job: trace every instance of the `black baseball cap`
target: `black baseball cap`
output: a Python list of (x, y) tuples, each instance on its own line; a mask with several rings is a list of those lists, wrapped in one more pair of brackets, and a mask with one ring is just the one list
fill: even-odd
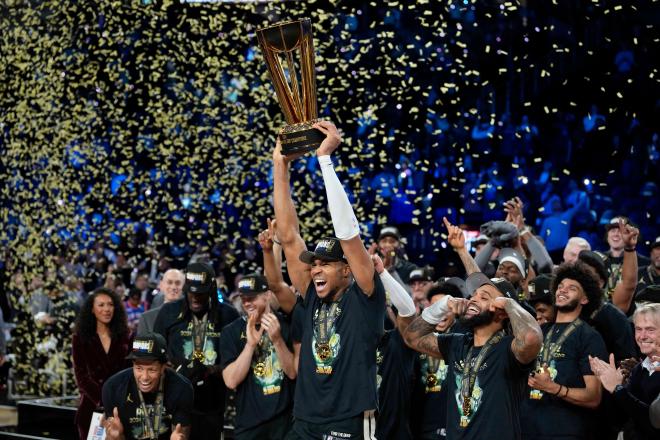
[(619, 228), (619, 223), (622, 222), (625, 224), (631, 224), (630, 220), (628, 217), (622, 216), (616, 216), (611, 219), (609, 223), (605, 225), (605, 226), (606, 231), (608, 231), (615, 228)]
[(263, 275), (256, 273), (244, 276), (239, 282), (238, 285), (238, 290), (241, 296), (254, 296), (265, 292), (269, 290), (267, 279)]
[(551, 287), (553, 276), (546, 274), (540, 274), (528, 283), (528, 289), (530, 297), (528, 301), (532, 305), (537, 302), (545, 302), (552, 303), (552, 294)]
[(432, 281), (432, 276), (431, 271), (425, 268), (418, 268), (410, 272), (409, 279), (410, 284), (414, 281)]
[(216, 275), (214, 269), (209, 264), (201, 262), (196, 262), (188, 265), (185, 272), (185, 282), (183, 290), (194, 294), (210, 294), (215, 292), (216, 288), (215, 277)]
[(484, 285), (490, 285), (496, 288), (501, 293), (508, 298), (515, 299), (517, 295), (516, 290), (510, 282), (502, 278), (497, 278), (489, 279), (483, 272), (475, 272), (467, 277), (465, 283), (467, 291), (471, 297), (476, 290)]
[(401, 236), (397, 228), (393, 226), (385, 226), (380, 232), (378, 237), (378, 241), (386, 237), (392, 237), (399, 241), (401, 240)]
[(652, 284), (647, 286), (638, 292), (634, 300), (637, 302), (660, 303), (660, 285), (656, 284)]
[(651, 244), (650, 249), (652, 250), (656, 248), (660, 247), (660, 236), (659, 236), (657, 237), (656, 237), (655, 241)]
[(330, 262), (339, 261), (347, 262), (344, 256), (340, 241), (338, 238), (327, 237), (320, 240), (313, 251), (303, 251), (300, 255), (299, 259), (306, 264), (312, 264), (317, 259)]
[(156, 360), (162, 363), (168, 362), (166, 354), (167, 348), (166, 342), (163, 336), (157, 333), (149, 333), (142, 336), (138, 336), (133, 340), (131, 352), (126, 357), (126, 359), (133, 360)]

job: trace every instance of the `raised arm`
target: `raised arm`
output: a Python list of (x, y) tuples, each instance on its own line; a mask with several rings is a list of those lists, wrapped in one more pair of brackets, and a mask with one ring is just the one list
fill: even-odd
[(282, 276), (281, 267), (281, 256), (282, 248), (277, 239), (275, 233), (275, 227), (276, 221), (268, 219), (268, 229), (261, 232), (258, 236), (259, 243), (263, 251), (264, 271), (270, 289), (275, 295), (279, 303), (281, 308), (285, 313), (290, 314), (296, 302), (295, 295), (284, 281)]
[(464, 266), (467, 275), (481, 271), (470, 254), (465, 246), (465, 237), (462, 229), (456, 226), (454, 226), (443, 216), (443, 221), (448, 231), (448, 237), (447, 241), (458, 254)]
[(512, 352), (516, 358), (521, 364), (526, 365), (534, 361), (540, 352), (543, 341), (543, 335), (541, 329), (536, 320), (533, 316), (519, 305), (514, 299), (502, 297), (496, 297), (491, 304), (491, 311), (503, 310), (509, 318), (512, 327), (514, 338), (511, 345)]
[(612, 294), (612, 303), (624, 313), (627, 314), (631, 305), (638, 280), (638, 267), (637, 254), (635, 249), (637, 244), (639, 234), (639, 230), (631, 225), (620, 222), (619, 227), (624, 244), (624, 252), (621, 277)]
[(461, 316), (465, 311), (468, 300), (460, 298), (454, 298), (447, 295), (429, 307), (424, 309), (421, 316), (417, 317), (408, 325), (403, 334), (404, 340), (409, 347), (419, 352), (424, 353), (437, 358), (442, 358), (435, 329), (436, 325), (449, 313), (453, 313), (457, 316)]
[(335, 125), (327, 121), (321, 121), (313, 126), (327, 136), (317, 150), (318, 161), (321, 168), (328, 201), (328, 206), (331, 216), (336, 238), (340, 240), (342, 249), (350, 267), (353, 276), (358, 285), (366, 295), (371, 296), (374, 290), (374, 266), (371, 258), (360, 237), (360, 229), (352, 207), (343, 187), (336, 174), (332, 163), (331, 156), (341, 142), (341, 136)]
[(278, 220), (278, 234), (287, 262), (287, 268), (291, 281), (298, 292), (304, 296), (311, 280), (310, 266), (299, 260), (300, 254), (307, 249), (305, 243), (300, 235), (299, 222), (290, 192), (289, 163), (295, 156), (285, 157), (281, 152), (281, 144), (278, 138), (273, 155), (274, 205), (275, 215)]

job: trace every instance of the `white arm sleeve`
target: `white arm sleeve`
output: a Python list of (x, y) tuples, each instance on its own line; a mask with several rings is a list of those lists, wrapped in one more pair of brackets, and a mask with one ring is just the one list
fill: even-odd
[(330, 155), (318, 156), (318, 161), (321, 169), (326, 191), (328, 202), (328, 207), (330, 212), (336, 238), (343, 240), (347, 240), (359, 235), (360, 231), (359, 225), (347, 196), (334, 170)]
[(450, 311), (448, 307), (449, 295), (445, 295), (443, 298), (429, 307), (425, 308), (422, 312), (422, 317), (427, 323), (435, 325), (439, 323)]
[(409, 317), (414, 315), (416, 311), (414, 303), (411, 297), (400, 283), (396, 281), (392, 275), (385, 269), (383, 272), (379, 274), (381, 280), (386, 291), (389, 295), (391, 302), (396, 308), (400, 316), (405, 317)]

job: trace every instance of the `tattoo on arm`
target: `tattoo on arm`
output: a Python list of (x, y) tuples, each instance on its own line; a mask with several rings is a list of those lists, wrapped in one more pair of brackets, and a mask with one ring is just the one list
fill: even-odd
[(458, 252), (459, 256), (464, 267), (466, 271), (467, 275), (477, 272), (482, 272), (473, 258), (469, 253), (466, 248), (462, 248), (460, 252)]
[(435, 326), (426, 322), (423, 318), (418, 317), (411, 322), (405, 330), (404, 339), (408, 346), (419, 352), (425, 353), (435, 357), (441, 358), (441, 355), (438, 344), (437, 337), (434, 332), (435, 330)]
[(516, 359), (523, 364), (527, 364), (533, 361), (538, 356), (543, 340), (543, 334), (535, 318), (532, 316), (514, 300), (508, 300), (505, 309), (510, 320), (514, 336), (511, 347)]

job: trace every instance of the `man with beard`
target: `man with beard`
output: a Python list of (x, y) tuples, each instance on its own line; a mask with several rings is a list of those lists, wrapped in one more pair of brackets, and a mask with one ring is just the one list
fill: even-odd
[[(471, 294), (470, 300), (446, 296), (427, 309), (407, 327), (404, 337), (408, 345), (420, 352), (436, 358), (444, 359), (448, 366), (447, 379), (448, 406), (447, 417), (447, 439), (496, 439), (501, 440), (516, 439), (520, 437), (519, 409), (527, 376), (542, 345), (542, 332), (535, 319), (514, 300), (515, 291), (508, 281), (500, 279), (490, 280), (482, 273), (476, 271), (466, 279), (466, 288)], [(466, 334), (435, 334), (436, 325), (444, 320), (449, 312), (461, 317), (461, 323), (473, 331)], [(449, 232), (448, 242), (455, 248), (453, 243), (463, 237), (463, 231), (444, 219)], [(513, 336), (506, 334), (507, 319), (512, 328)]]
[(660, 438), (660, 429), (652, 426), (649, 414), (649, 407), (658, 396), (660, 392), (660, 376), (657, 371), (660, 366), (660, 304), (646, 304), (637, 309), (633, 317), (635, 326), (635, 339), (641, 352), (646, 357), (630, 373), (629, 380), (624, 384), (624, 378), (620, 370), (615, 369), (614, 357), (611, 353), (609, 364), (598, 358), (590, 358), (591, 368), (607, 391), (613, 395), (617, 408), (630, 416), (633, 420), (638, 440), (650, 440)]
[(274, 205), (278, 226), (278, 234), (286, 256), (288, 273), (296, 289), (302, 295), (302, 337), (294, 402), (294, 425), (288, 439), (372, 438), (375, 430), (374, 414), (377, 407), (376, 373), (376, 349), (384, 331), (385, 303), (385, 289), (374, 269), (374, 264), (360, 237), (360, 228), (348, 198), (334, 170), (330, 156), (341, 142), (341, 136), (333, 123), (323, 121), (313, 125), (327, 136), (316, 151), (323, 178), (335, 237), (321, 239), (311, 253), (300, 235), (297, 214), (290, 195), (288, 164), (297, 155), (287, 156), (282, 155), (279, 139), (273, 154)]
[(221, 376), (221, 359), (219, 345), (221, 330), (240, 316), (232, 306), (219, 302), (216, 283), (215, 272), (211, 266), (205, 263), (197, 262), (188, 265), (185, 272), (184, 297), (180, 300), (163, 305), (154, 325), (154, 332), (163, 335), (167, 341), (168, 359), (176, 371), (189, 379), (194, 387), (194, 401), (191, 438), (203, 440), (217, 440), (223, 432), (226, 387)]
[(583, 263), (578, 262), (560, 266), (555, 275), (552, 286), (556, 310), (556, 322), (543, 325), (544, 343), (537, 360), (537, 367), (528, 380), (529, 390), (523, 405), (521, 419), (523, 438), (536, 440), (553, 439), (590, 439), (595, 412), (601, 401), (601, 390), (597, 379), (590, 370), (589, 355), (606, 359), (607, 354), (602, 337), (584, 321), (602, 302), (602, 291)]

